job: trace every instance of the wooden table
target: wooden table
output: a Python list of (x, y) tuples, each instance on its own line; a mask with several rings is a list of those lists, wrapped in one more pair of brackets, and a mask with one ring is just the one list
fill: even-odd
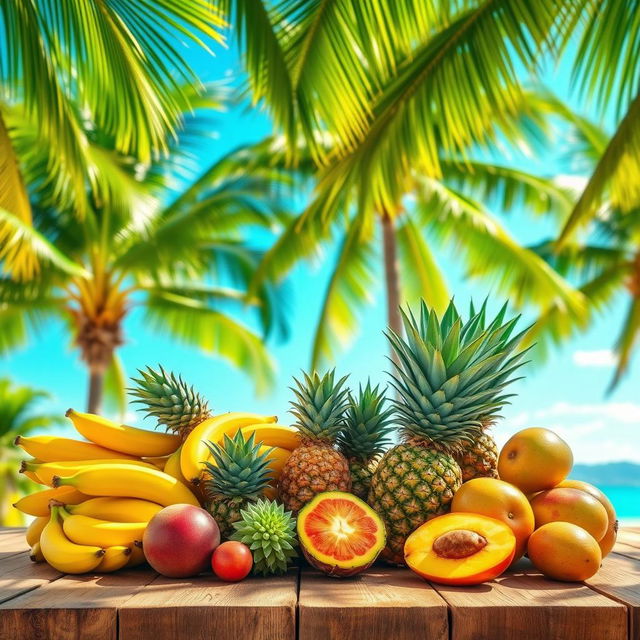
[(307, 568), (291, 570), (287, 575), (268, 579), (251, 578), (237, 584), (224, 584), (210, 575), (188, 580), (168, 580), (148, 569), (140, 568), (109, 575), (65, 576), (44, 564), (36, 565), (29, 561), (22, 529), (0, 529), (0, 636), (2, 640), (76, 639), (169, 640), (214, 638), (218, 640), (345, 639), (354, 640), (511, 640), (613, 640), (640, 639), (640, 528), (622, 530), (614, 553), (606, 558), (599, 573), (585, 585), (555, 582), (544, 578), (525, 562), (491, 583), (465, 589), (427, 584), (407, 570), (376, 566), (358, 578), (340, 581), (323, 576)]

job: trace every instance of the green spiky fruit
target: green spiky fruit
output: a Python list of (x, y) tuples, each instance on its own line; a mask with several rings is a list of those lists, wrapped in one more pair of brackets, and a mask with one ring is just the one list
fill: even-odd
[(270, 473), (268, 457), (273, 449), (265, 447), (261, 454), (262, 443), (255, 444), (254, 433), (247, 440), (239, 430), (233, 438), (225, 434), (222, 444), (207, 443), (213, 459), (205, 462), (204, 485), (208, 509), (218, 524), (222, 538), (228, 538), (234, 531), (232, 524), (241, 519), (241, 511), (262, 495), (269, 484)]
[(292, 412), (296, 419), (295, 425), (300, 432), (301, 444), (293, 452), (284, 466), (279, 479), (278, 490), (280, 498), (288, 509), (296, 513), (317, 494), (327, 491), (351, 491), (351, 481), (348, 462), (344, 455), (334, 448), (337, 438), (344, 425), (344, 418), (348, 391), (345, 387), (346, 376), (336, 382), (333, 370), (321, 377), (316, 371), (311, 375), (304, 374), (302, 382), (294, 379), (297, 387), (292, 389), (297, 399), (292, 402)]
[(290, 511), (285, 511), (284, 506), (273, 501), (261, 499), (254, 503), (250, 503), (241, 513), (241, 519), (233, 524), (235, 532), (230, 539), (239, 541), (249, 546), (253, 554), (254, 566), (254, 573), (265, 575), (285, 573), (292, 559), (297, 556), (296, 550), (297, 542), (295, 531), (296, 523)]
[(454, 457), (458, 463), (461, 469), (463, 482), (480, 477), (498, 478), (497, 466), (498, 460), (498, 448), (496, 443), (490, 433), (485, 431), (476, 439), (470, 443), (465, 443), (460, 451), (455, 453)]
[(128, 389), (135, 398), (134, 402), (144, 405), (140, 410), (146, 411), (146, 415), (154, 418), (169, 431), (178, 433), (184, 440), (192, 429), (212, 415), (208, 407), (208, 402), (190, 386), (185, 383), (181, 376), (177, 376), (171, 372), (167, 373), (159, 364), (159, 372), (148, 366), (146, 370), (138, 370), (142, 378), (131, 378), (138, 386)]
[(377, 461), (386, 448), (391, 442), (389, 435), (394, 429), (391, 423), (392, 408), (385, 408), (385, 396), (378, 386), (372, 388), (369, 381), (364, 389), (360, 386), (358, 396), (349, 395), (348, 407), (346, 412), (344, 429), (339, 435), (338, 440), (340, 448), (349, 461), (349, 466), (352, 482), (352, 493), (363, 500), (367, 498), (371, 480)]
[(392, 384), (397, 392), (394, 408), (404, 442), (385, 454), (374, 473), (368, 500), (371, 505), (383, 518), (387, 527), (388, 543), (384, 553), (386, 559), (399, 564), (403, 563), (403, 547), (407, 535), (425, 521), (448, 510), (453, 495), (462, 482), (462, 473), (453, 455), (461, 451), (465, 443), (472, 444), (483, 435), (483, 426), (492, 422), (509, 397), (503, 390), (513, 379), (513, 374), (523, 363), (524, 351), (516, 351), (525, 332), (512, 336), (518, 317), (505, 322), (506, 304), (489, 325), (485, 326), (486, 310), (485, 306), (476, 314), (472, 307), (469, 321), (463, 322), (452, 301), (441, 319), (422, 302), (419, 318), (402, 313), (406, 339), (389, 330), (387, 335), (397, 359), (392, 376)]

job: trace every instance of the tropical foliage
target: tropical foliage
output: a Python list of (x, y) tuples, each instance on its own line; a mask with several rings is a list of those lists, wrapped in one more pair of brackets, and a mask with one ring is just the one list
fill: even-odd
[[(54, 318), (64, 321), (91, 374), (89, 406), (94, 412), (100, 406), (104, 377), (121, 395), (123, 375), (116, 351), (125, 339), (122, 323), (136, 306), (144, 309), (146, 326), (223, 357), (248, 372), (262, 391), (271, 381), (274, 366), (256, 329), (268, 333), (282, 324), (276, 290), (265, 283), (248, 299), (245, 293), (260, 255), (245, 242), (248, 229), (258, 227), (270, 234), (282, 211), (277, 184), (287, 176), (252, 158), (251, 150), (239, 149), (207, 167), (187, 188), (174, 195), (172, 187), (177, 175), (188, 174), (194, 141), (213, 125), (206, 109), (218, 106), (217, 91), (198, 98), (198, 110), (191, 116), (185, 114), (181, 132), (174, 144), (170, 158), (143, 165), (116, 152), (114, 138), (86, 122), (87, 155), (93, 157), (95, 171), (85, 185), (87, 207), (81, 217), (73, 205), (73, 198), (65, 199), (64, 185), (45, 171), (55, 150), (53, 143), (35, 146), (39, 131), (33, 123), (16, 118), (13, 122), (14, 144), (31, 187), (34, 214), (33, 225), (27, 225), (16, 215), (0, 209), (0, 222), (11, 231), (11, 240), (25, 246), (42, 267), (29, 280), (18, 282), (10, 274), (0, 279), (0, 350), (5, 351), (25, 342), (38, 327)], [(248, 305), (256, 310), (252, 326), (241, 322), (237, 317)]]
[(23, 522), (15, 520), (21, 515), (9, 506), (21, 495), (27, 492), (33, 484), (18, 474), (22, 457), (19, 449), (12, 444), (18, 435), (27, 435), (38, 429), (45, 429), (62, 422), (61, 416), (43, 413), (39, 406), (49, 395), (45, 392), (14, 384), (8, 378), (0, 378), (0, 525), (18, 526)]

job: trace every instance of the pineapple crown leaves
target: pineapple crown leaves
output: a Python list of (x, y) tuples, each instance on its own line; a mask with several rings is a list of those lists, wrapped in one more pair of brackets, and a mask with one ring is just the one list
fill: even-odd
[(296, 550), (297, 542), (295, 531), (296, 522), (290, 511), (285, 512), (283, 505), (264, 499), (259, 500), (249, 504), (246, 509), (241, 510), (241, 519), (232, 525), (236, 530), (230, 539), (242, 542), (248, 545), (253, 554), (254, 566), (254, 572), (264, 575), (285, 573), (292, 559), (297, 556)]
[(222, 444), (207, 442), (207, 446), (212, 454), (213, 462), (205, 461), (205, 490), (209, 496), (219, 494), (226, 496), (240, 496), (252, 498), (256, 498), (262, 493), (269, 483), (270, 473), (268, 456), (273, 452), (273, 447), (265, 447), (261, 454), (262, 443), (255, 443), (255, 433), (246, 440), (242, 431), (238, 431), (233, 438), (225, 434)]
[(385, 406), (386, 399), (384, 392), (379, 390), (379, 386), (372, 387), (368, 380), (365, 389), (360, 385), (357, 397), (350, 393), (348, 395), (348, 403), (343, 431), (339, 434), (338, 441), (342, 452), (348, 457), (355, 457), (365, 461), (375, 457), (382, 453), (391, 442), (387, 436), (395, 429), (391, 424), (393, 413), (393, 408)]
[(407, 436), (414, 436), (453, 450), (465, 441), (471, 441), (479, 435), (482, 427), (489, 425), (497, 418), (497, 414), (511, 396), (502, 392), (506, 387), (517, 379), (512, 377), (515, 371), (525, 363), (523, 359), (528, 350), (515, 351), (529, 328), (513, 336), (519, 316), (505, 321), (507, 305), (503, 306), (495, 318), (487, 325), (486, 300), (478, 312), (471, 305), (471, 318), (464, 323), (452, 300), (441, 319), (422, 301), (418, 319), (410, 311), (402, 313), (406, 338), (401, 337), (391, 330), (386, 333), (398, 361), (393, 363), (392, 385), (400, 398), (393, 402), (398, 420)]
[(294, 378), (297, 387), (290, 387), (297, 398), (291, 402), (291, 412), (296, 419), (295, 425), (304, 437), (316, 440), (334, 442), (343, 428), (349, 390), (345, 386), (347, 375), (335, 382), (335, 370), (331, 370), (321, 376), (315, 371), (310, 375), (304, 372), (302, 381)]
[(176, 432), (187, 432), (199, 423), (211, 416), (207, 401), (190, 386), (185, 383), (181, 376), (177, 376), (171, 372), (167, 373), (162, 366), (158, 364), (159, 372), (149, 366), (144, 370), (138, 369), (142, 378), (130, 378), (138, 386), (127, 389), (136, 399), (131, 402), (141, 404), (140, 411), (146, 411), (146, 417), (153, 417), (169, 430)]

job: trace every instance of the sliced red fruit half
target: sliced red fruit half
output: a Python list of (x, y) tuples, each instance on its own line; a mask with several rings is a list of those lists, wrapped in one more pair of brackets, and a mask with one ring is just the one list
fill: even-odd
[(433, 519), (422, 525), (407, 538), (404, 549), (406, 563), (410, 569), (427, 580), (439, 583), (453, 585), (468, 585), (477, 584), (496, 578), (509, 566), (514, 556), (516, 544), (515, 535), (508, 525), (496, 519), (471, 513), (450, 513)]
[(370, 506), (360, 499), (349, 493), (333, 491), (319, 494), (298, 513), (297, 530), (303, 553), (310, 564), (330, 576), (337, 577), (346, 577), (356, 575), (370, 566), (375, 560), (386, 544), (386, 536), (383, 522)]

